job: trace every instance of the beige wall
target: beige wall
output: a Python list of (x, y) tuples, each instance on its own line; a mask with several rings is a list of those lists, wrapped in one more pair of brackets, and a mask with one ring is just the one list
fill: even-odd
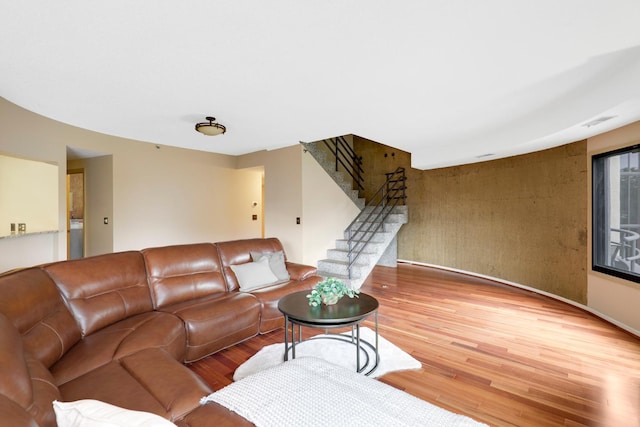
[[(611, 276), (591, 270), (591, 253), (589, 252), (586, 265), (588, 272), (587, 278), (588, 282), (588, 306), (609, 317), (613, 320), (632, 327), (637, 331), (640, 331), (640, 284)], [(588, 153), (588, 167), (591, 172), (591, 159), (593, 155), (640, 143), (640, 121), (622, 128), (588, 139), (587, 147)], [(588, 206), (591, 206), (591, 185), (588, 181), (586, 190), (589, 196)], [(593, 238), (589, 229), (589, 248)], [(589, 224), (591, 220), (591, 213), (589, 209)]]
[(309, 153), (305, 153), (302, 157), (302, 182), (303, 189), (302, 193), (303, 207), (303, 263), (317, 266), (317, 261), (327, 257), (327, 249), (336, 248), (336, 239), (344, 238), (343, 232), (358, 214), (360, 211), (356, 205), (332, 179)]
[[(238, 157), (237, 168), (246, 168), (260, 165), (264, 166), (265, 222), (265, 237), (279, 237), (289, 260), (310, 265), (317, 265), (317, 260), (326, 258), (326, 250), (335, 247), (335, 240), (342, 237), (342, 232), (358, 213), (357, 207), (325, 172), (309, 153), (304, 153), (300, 144), (282, 149), (258, 152)], [(299, 216), (300, 224), (295, 223)]]
[(17, 268), (47, 263), (58, 258), (57, 248), (60, 243), (66, 245), (66, 237), (63, 242), (59, 242), (64, 233), (45, 233), (41, 234), (29, 234), (18, 237), (9, 237), (0, 239), (0, 273)]
[(265, 237), (278, 237), (282, 243), (289, 260), (295, 262), (302, 262), (303, 256), (303, 243), (302, 224), (296, 225), (296, 217), (302, 217), (302, 168), (301, 161), (302, 151), (300, 146), (297, 144), (290, 147), (274, 150), (257, 152), (238, 157), (236, 165), (239, 169), (258, 167), (264, 167), (264, 205)]
[[(264, 216), (263, 209), (264, 205), (263, 196), (264, 167), (259, 167), (237, 170), (236, 179), (242, 191), (233, 195), (237, 218), (235, 218), (236, 223), (234, 227), (238, 237), (234, 238), (242, 238), (263, 237), (263, 226)], [(251, 217), (256, 214), (258, 218), (254, 221)]]
[[(99, 194), (112, 192), (112, 207), (104, 196), (93, 203), (87, 194), (89, 228), (107, 231), (101, 223), (104, 216), (109, 216), (112, 229), (112, 251), (119, 251), (153, 246), (204, 241), (216, 241), (247, 237), (259, 237), (261, 233), (260, 221), (252, 221), (251, 216), (246, 214), (246, 207), (261, 191), (252, 189), (255, 183), (261, 181), (261, 174), (253, 170), (236, 170), (236, 157), (161, 146), (113, 137), (73, 127), (35, 114), (0, 98), (0, 151), (7, 154), (58, 164), (58, 221), (56, 228), (62, 231), (58, 235), (49, 237), (47, 242), (37, 241), (32, 246), (11, 242), (1, 246), (2, 256), (20, 251), (10, 268), (29, 266), (34, 264), (66, 258), (66, 184), (67, 146), (111, 156), (111, 176), (105, 168), (110, 168), (107, 164), (95, 165), (95, 175), (87, 175), (87, 192), (96, 187)], [(86, 242), (91, 253), (101, 253), (108, 250), (110, 245), (107, 238), (100, 238), (100, 243)], [(41, 244), (54, 246), (42, 249)], [(109, 179), (113, 185), (109, 191)]]
[[(59, 230), (59, 234), (47, 241), (47, 244), (54, 244), (53, 248), (41, 248), (42, 239), (30, 239), (19, 243), (13, 242), (1, 246), (2, 256), (12, 256), (18, 264), (12, 264), (12, 268), (32, 265), (44, 261), (62, 259), (66, 258), (66, 150), (64, 144), (66, 136), (65, 129), (56, 122), (34, 114), (18, 107), (0, 97), (0, 151), (10, 155), (51, 163), (58, 166), (58, 184), (57, 223), (55, 229)], [(52, 258), (43, 260), (43, 256), (32, 256), (36, 253), (49, 254)], [(16, 252), (22, 256), (16, 257)]]
[[(112, 155), (91, 158), (84, 160), (85, 192), (85, 217), (84, 221), (85, 233), (85, 256), (89, 256), (113, 252), (113, 183), (113, 160)], [(109, 220), (109, 224), (104, 224), (105, 216)]]
[[(84, 173), (85, 202), (84, 223), (84, 256), (91, 256), (113, 252), (113, 162), (112, 155), (68, 161), (67, 169), (82, 169)], [(104, 217), (108, 218), (108, 224), (104, 224)]]
[[(112, 176), (108, 177), (106, 164), (96, 166), (96, 176), (102, 192), (109, 193), (108, 180), (112, 180), (112, 206), (97, 200), (91, 214), (99, 224), (110, 210), (114, 251), (180, 243), (225, 240), (261, 236), (261, 221), (251, 221), (252, 210), (247, 208), (263, 191), (256, 188), (264, 170), (264, 235), (280, 237), (291, 261), (311, 263), (333, 245), (336, 232), (327, 230), (347, 221), (351, 208), (313, 162), (309, 162), (298, 144), (282, 149), (234, 157), (173, 148), (112, 137), (76, 128), (39, 116), (0, 99), (0, 152), (59, 165), (58, 180), (58, 227), (63, 235), (48, 235), (0, 245), (1, 256), (26, 266), (66, 257), (66, 146), (99, 152), (111, 157)], [(588, 200), (587, 147), (589, 154), (640, 141), (640, 123), (589, 140), (531, 154), (471, 165), (427, 171), (414, 170), (407, 166), (410, 222), (401, 230), (398, 245), (401, 259), (440, 265), (490, 276), (549, 292), (589, 306), (616, 321), (640, 330), (637, 312), (640, 292), (637, 285), (589, 272), (587, 233)], [(384, 157), (387, 147), (370, 153), (382, 173), (407, 161), (403, 156)], [(326, 204), (323, 200), (331, 200), (331, 214), (323, 214)], [(108, 244), (91, 250), (101, 252), (108, 248)], [(300, 217), (303, 224), (295, 225), (295, 218)]]
[(57, 185), (58, 167), (52, 164), (0, 155), (0, 236), (11, 234), (10, 223), (16, 224), (16, 232), (19, 223), (25, 223), (27, 227), (27, 232), (49, 231), (57, 229), (58, 225), (57, 217), (58, 209)]
[(113, 208), (114, 251), (204, 241), (216, 241), (259, 236), (260, 232), (251, 218), (239, 213), (245, 203), (242, 175), (249, 172), (235, 170), (235, 161), (233, 157), (163, 146), (158, 149), (152, 144), (134, 143), (128, 142), (126, 151), (113, 153), (114, 201)]

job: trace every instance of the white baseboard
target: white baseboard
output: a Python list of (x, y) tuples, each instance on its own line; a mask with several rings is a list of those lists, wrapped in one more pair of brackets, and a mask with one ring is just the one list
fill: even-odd
[(635, 329), (608, 316), (590, 307), (577, 302), (552, 293), (528, 286), (498, 278), (477, 273), (444, 266), (407, 260), (398, 259), (398, 262), (435, 268), (443, 270), (450, 271), (493, 281), (536, 293), (566, 303), (590, 313), (628, 332), (640, 338), (640, 331)]

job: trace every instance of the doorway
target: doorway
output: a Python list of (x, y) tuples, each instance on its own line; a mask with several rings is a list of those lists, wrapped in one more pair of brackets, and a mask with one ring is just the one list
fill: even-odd
[(84, 257), (84, 230), (85, 208), (85, 186), (84, 169), (79, 169), (75, 170), (68, 170), (67, 175), (67, 259), (76, 259)]

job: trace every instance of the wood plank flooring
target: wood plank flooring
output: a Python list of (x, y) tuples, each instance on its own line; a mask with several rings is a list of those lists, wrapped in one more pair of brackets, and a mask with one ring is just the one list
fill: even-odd
[[(578, 308), (528, 291), (470, 276), (422, 266), (399, 264), (398, 268), (376, 267), (361, 290), (374, 296), (380, 301), (379, 318), (380, 334), (421, 361), (423, 369), (387, 374), (379, 380), (451, 411), (466, 415), (493, 426), (640, 426), (640, 339)], [(233, 373), (238, 366), (265, 345), (283, 341), (283, 333), (282, 329), (259, 336), (190, 365), (191, 369), (197, 373), (216, 390), (232, 382)]]

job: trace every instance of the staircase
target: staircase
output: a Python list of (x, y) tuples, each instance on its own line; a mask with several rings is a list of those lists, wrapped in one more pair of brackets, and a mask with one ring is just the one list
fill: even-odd
[(408, 215), (407, 206), (386, 207), (382, 206), (367, 206), (344, 233), (344, 238), (336, 240), (336, 247), (327, 251), (327, 259), (318, 260), (318, 275), (325, 277), (333, 277), (338, 278), (353, 289), (359, 289), (376, 264), (395, 266), (397, 259), (397, 243), (396, 236), (402, 225), (408, 223)]
[(338, 278), (353, 289), (359, 289), (365, 280), (376, 265), (395, 266), (397, 262), (397, 241), (396, 236), (402, 225), (408, 223), (408, 211), (405, 202), (405, 177), (403, 168), (387, 174), (387, 181), (372, 198), (366, 207), (364, 199), (359, 197), (359, 190), (352, 187), (363, 188), (361, 163), (343, 137), (312, 143), (302, 143), (305, 151), (310, 153), (323, 168), (362, 211), (344, 232), (344, 238), (336, 240), (336, 247), (327, 251), (327, 258), (318, 261), (318, 276)]
[[(342, 143), (347, 146), (346, 142), (343, 137), (339, 137), (327, 142), (325, 141), (309, 143), (301, 142), (305, 151), (310, 153), (318, 163), (351, 200), (362, 210), (365, 206), (365, 200), (359, 197), (359, 189), (353, 189), (353, 182), (358, 180), (353, 172), (358, 169), (352, 166), (353, 161), (347, 161), (344, 154), (348, 149), (334, 151), (327, 147), (334, 143)], [(340, 165), (344, 166), (341, 168), (337, 167)]]

